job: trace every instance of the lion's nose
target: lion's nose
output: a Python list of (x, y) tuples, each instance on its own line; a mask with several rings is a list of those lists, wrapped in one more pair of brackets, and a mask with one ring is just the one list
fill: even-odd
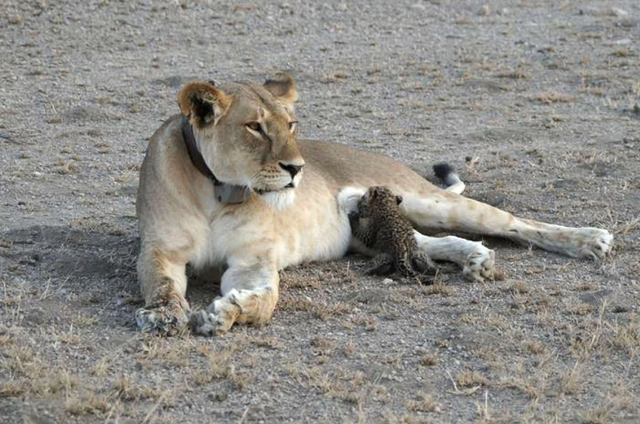
[(291, 177), (295, 177), (303, 167), (304, 165), (287, 164), (280, 162), (279, 161), (279, 166), (283, 169), (290, 173)]

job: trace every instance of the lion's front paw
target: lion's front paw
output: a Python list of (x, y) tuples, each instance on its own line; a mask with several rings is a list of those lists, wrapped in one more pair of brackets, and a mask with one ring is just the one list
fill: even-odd
[(186, 310), (178, 301), (171, 301), (164, 305), (141, 308), (137, 310), (135, 316), (138, 327), (143, 331), (163, 334), (168, 335), (173, 335), (184, 329), (188, 320)]
[(463, 275), (468, 278), (474, 281), (483, 282), (485, 278), (491, 279), (494, 277), (495, 257), (495, 252), (492, 250), (478, 243), (477, 247), (470, 253), (465, 262), (463, 269)]
[(576, 239), (577, 249), (575, 256), (582, 258), (589, 258), (595, 260), (602, 260), (610, 253), (613, 243), (613, 236), (609, 231), (595, 228), (581, 228), (577, 230)]
[(223, 320), (217, 314), (208, 312), (205, 310), (201, 310), (193, 313), (190, 317), (189, 322), (189, 326), (194, 333), (199, 335), (210, 336), (219, 335), (225, 333), (228, 329)]

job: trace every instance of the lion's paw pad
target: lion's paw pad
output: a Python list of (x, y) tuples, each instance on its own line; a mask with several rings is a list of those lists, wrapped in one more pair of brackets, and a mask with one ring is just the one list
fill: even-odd
[(495, 261), (495, 253), (493, 250), (489, 249), (482, 245), (478, 245), (478, 247), (468, 256), (463, 269), (463, 274), (468, 278), (474, 281), (482, 282), (486, 278), (492, 279), (494, 275)]
[(213, 336), (222, 332), (223, 324), (217, 315), (203, 310), (192, 313), (189, 320), (189, 326), (194, 333), (197, 334), (207, 336)]
[(187, 322), (187, 317), (185, 312), (180, 305), (171, 302), (167, 305), (145, 308), (141, 308), (136, 311), (135, 317), (137, 325), (142, 331), (158, 333), (171, 335), (181, 330)]
[(613, 243), (613, 236), (609, 231), (595, 228), (586, 228), (584, 229), (578, 229), (578, 233), (577, 240), (579, 247), (577, 256), (597, 260), (602, 260), (610, 253)]

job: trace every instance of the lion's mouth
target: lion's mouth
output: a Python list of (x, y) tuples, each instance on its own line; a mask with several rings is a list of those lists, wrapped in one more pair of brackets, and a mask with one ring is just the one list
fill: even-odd
[(285, 186), (278, 189), (269, 189), (263, 188), (265, 189), (260, 189), (254, 188), (254, 192), (258, 194), (259, 195), (261, 195), (269, 193), (279, 192), (295, 188), (293, 181)]

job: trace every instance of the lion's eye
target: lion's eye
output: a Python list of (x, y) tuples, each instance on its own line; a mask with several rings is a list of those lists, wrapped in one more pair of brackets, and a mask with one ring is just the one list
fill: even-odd
[(289, 130), (292, 132), (294, 132), (297, 126), (298, 122), (299, 121), (291, 121), (289, 124)]
[(246, 124), (246, 127), (251, 130), (257, 132), (261, 134), (263, 134), (263, 132), (261, 124), (258, 122), (251, 122)]

